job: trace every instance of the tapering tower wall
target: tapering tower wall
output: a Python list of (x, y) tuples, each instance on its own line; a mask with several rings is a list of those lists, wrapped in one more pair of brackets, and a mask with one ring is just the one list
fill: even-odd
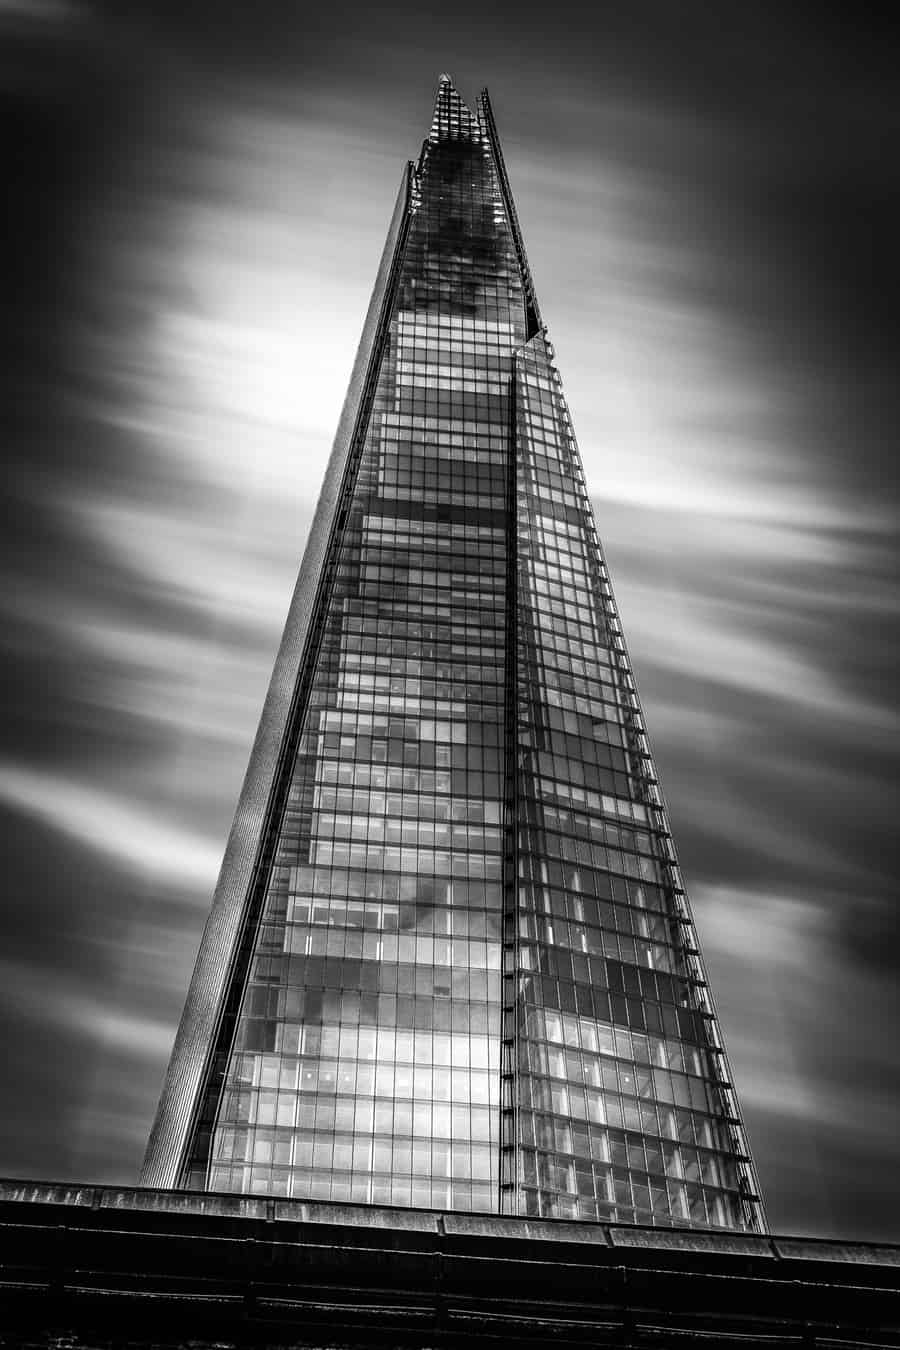
[(564, 399), (536, 299), (488, 98), (472, 113), (442, 76), (429, 138), (404, 180), (348, 397), (150, 1144), (146, 1182), (254, 1194), (620, 1221), (761, 1227), (762, 1219), (747, 1151)]

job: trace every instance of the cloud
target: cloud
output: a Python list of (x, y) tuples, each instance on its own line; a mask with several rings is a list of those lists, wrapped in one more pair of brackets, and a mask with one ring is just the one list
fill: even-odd
[[(805, 1118), (808, 1125), (884, 1138), (889, 1118), (896, 1128), (897, 1105), (889, 1086), (897, 1071), (890, 1047), (878, 1037), (866, 1041), (870, 1067), (888, 1070), (882, 1098), (870, 1094), (866, 1104), (873, 1112), (864, 1123), (860, 1118), (858, 1084), (860, 1064), (853, 1051), (854, 1029), (848, 1025), (847, 1010), (853, 1006), (859, 1027), (877, 1028), (884, 1008), (897, 998), (890, 982), (847, 961), (841, 935), (842, 895), (813, 899), (808, 896), (702, 884), (694, 888), (693, 903), (705, 956), (712, 970), (725, 960), (734, 968), (731, 980), (716, 982), (720, 1004), (729, 1005), (730, 1045), (740, 1065), (741, 1096), (746, 1106)], [(857, 919), (865, 924), (868, 905), (864, 899), (857, 904)]]
[(215, 880), (222, 855), (221, 844), (142, 810), (136, 802), (125, 801), (80, 782), (10, 763), (0, 764), (0, 800), (11, 809), (33, 816), (91, 849), (101, 853), (132, 872), (183, 884), (187, 889), (208, 892)]
[(790, 615), (773, 616), (765, 602), (748, 603), (732, 591), (730, 597), (711, 597), (644, 585), (630, 588), (628, 630), (635, 644), (651, 652), (654, 664), (664, 669), (702, 674), (703, 680), (787, 704), (804, 714), (832, 719), (875, 737), (900, 728), (896, 711), (885, 704), (860, 697), (854, 690), (842, 687), (837, 674), (822, 665), (815, 647), (779, 621)]
[(35, 22), (61, 22), (80, 17), (85, 12), (82, 6), (71, 0), (0, 0), (0, 20), (19, 19)]
[(65, 1028), (67, 1033), (94, 1044), (99, 1043), (113, 1051), (143, 1060), (155, 1061), (171, 1049), (172, 1029), (168, 1022), (137, 1014), (127, 1003), (127, 990), (118, 990), (105, 998), (75, 983), (75, 972), (56, 978), (52, 991), (48, 991), (40, 968), (0, 958), (0, 984), (5, 1002), (15, 1006), (18, 1015), (24, 1015), (34, 1022)]

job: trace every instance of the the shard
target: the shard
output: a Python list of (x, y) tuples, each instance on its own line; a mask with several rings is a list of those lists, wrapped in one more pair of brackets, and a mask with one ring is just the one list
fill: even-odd
[(762, 1207), (559, 376), (538, 306), (486, 92), (472, 113), (442, 76), (429, 137), (404, 176), (351, 382), (147, 1152), (145, 1185), (590, 1220), (763, 1229)]

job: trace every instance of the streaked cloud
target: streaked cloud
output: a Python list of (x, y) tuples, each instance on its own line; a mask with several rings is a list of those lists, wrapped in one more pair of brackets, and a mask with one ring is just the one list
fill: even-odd
[[(883, 1027), (895, 1024), (900, 1005), (895, 981), (849, 960), (840, 938), (841, 893), (812, 896), (718, 886), (699, 886), (694, 893), (695, 915), (720, 1006), (729, 1028), (728, 1048), (757, 1153), (775, 1161), (773, 1140), (791, 1141), (797, 1159), (817, 1174), (818, 1201), (812, 1202), (824, 1230), (840, 1236), (842, 1222), (833, 1212), (834, 1188), (850, 1154), (867, 1157), (876, 1169), (888, 1167), (896, 1144), (896, 1100), (900, 1074), (891, 1042), (883, 1037)], [(869, 904), (864, 896), (857, 901), (857, 921), (864, 921)], [(776, 1162), (787, 1178), (791, 1159)], [(778, 1213), (779, 1197), (770, 1194), (770, 1204)]]
[(90, 992), (63, 978), (58, 979), (52, 998), (47, 998), (41, 969), (0, 959), (0, 980), (5, 1001), (15, 1004), (19, 1013), (25, 1012), (37, 1022), (66, 1028), (67, 1032), (90, 1042), (96, 1042), (141, 1060), (155, 1060), (168, 1053), (171, 1045), (171, 1029), (167, 1020), (139, 1016), (119, 998), (104, 1000), (96, 991)]
[(0, 800), (5, 806), (32, 816), (136, 872), (180, 883), (190, 890), (208, 891), (214, 882), (221, 861), (222, 845), (141, 809), (133, 802), (123, 802), (111, 794), (77, 782), (7, 763), (0, 763)]

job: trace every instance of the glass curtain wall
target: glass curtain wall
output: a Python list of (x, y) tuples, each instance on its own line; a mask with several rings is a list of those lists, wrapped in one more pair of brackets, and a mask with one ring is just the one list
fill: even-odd
[(558, 373), (540, 320), (488, 101), (473, 116), (444, 76), (418, 168), (371, 400), (336, 512), (305, 683), (286, 805), (267, 842), (261, 916), (246, 923), (232, 1001), (221, 1025), (183, 1176), (188, 1186), (252, 1194), (641, 1223), (763, 1227), (752, 1171)]
[(340, 537), (304, 728), (210, 1143), (195, 1156), (194, 1179), (213, 1190), (490, 1211), (497, 1206), (500, 979), (510, 393), (514, 350), (525, 341), (522, 285), (490, 153), (478, 121), (444, 82), (421, 163), (415, 208), (365, 443)]
[(757, 1222), (744, 1141), (714, 1028), (714, 1017), (669, 833), (568, 413), (548, 342), (538, 335), (517, 355), (515, 412), (517, 459), (517, 921), (514, 988), (507, 980), (506, 1016), (515, 1015), (516, 1064), (504, 1081), (504, 1209), (535, 1215), (646, 1223), (752, 1227)]

